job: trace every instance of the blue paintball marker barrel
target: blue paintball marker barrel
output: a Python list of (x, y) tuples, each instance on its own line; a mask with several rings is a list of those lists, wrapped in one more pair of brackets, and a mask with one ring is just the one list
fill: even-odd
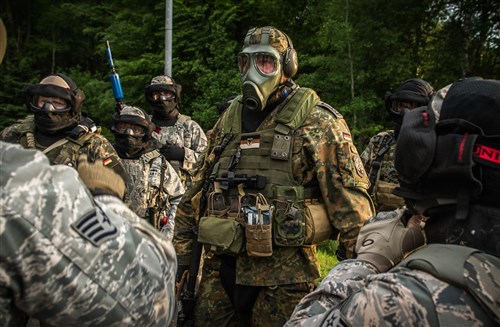
[(117, 103), (117, 111), (121, 111), (123, 105), (122, 101), (124, 98), (124, 96), (119, 76), (115, 68), (112, 57), (109, 41), (106, 41), (106, 48), (107, 56), (109, 61), (109, 65), (111, 70), (111, 74), (109, 75), (110, 83), (111, 81), (113, 95)]

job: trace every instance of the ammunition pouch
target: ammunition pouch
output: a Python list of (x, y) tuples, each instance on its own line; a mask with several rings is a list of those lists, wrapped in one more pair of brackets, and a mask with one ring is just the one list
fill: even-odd
[(228, 218), (211, 216), (201, 217), (199, 223), (198, 238), (198, 242), (204, 244), (205, 250), (209, 254), (228, 254), (237, 255), (244, 249), (244, 238), (243, 227), (240, 222), (232, 218)]

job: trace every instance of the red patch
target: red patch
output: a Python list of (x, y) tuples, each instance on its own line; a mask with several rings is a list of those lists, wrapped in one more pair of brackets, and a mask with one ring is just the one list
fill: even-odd
[(103, 165), (106, 166), (112, 162), (112, 159), (109, 157), (103, 160)]
[(156, 133), (160, 133), (161, 132), (161, 128), (159, 127), (158, 126), (155, 130)]
[(343, 133), (343, 138), (347, 140), (352, 140), (352, 139), (351, 135), (347, 133)]

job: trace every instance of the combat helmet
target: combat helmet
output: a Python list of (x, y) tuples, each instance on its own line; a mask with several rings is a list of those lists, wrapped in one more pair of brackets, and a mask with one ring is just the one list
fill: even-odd
[[(113, 114), (112, 119), (111, 130), (115, 135), (120, 134), (122, 135), (125, 134), (133, 136), (137, 138), (141, 138), (145, 141), (151, 139), (153, 130), (155, 129), (155, 124), (151, 121), (149, 116), (141, 108), (125, 105), (121, 111)], [(134, 133), (131, 129), (123, 132), (117, 130), (116, 125), (121, 122), (133, 124), (140, 126), (144, 128), (144, 133)]]
[(171, 92), (176, 95), (174, 100), (177, 104), (180, 103), (182, 87), (181, 85), (176, 83), (172, 77), (165, 75), (160, 75), (152, 78), (150, 84), (145, 87), (145, 92), (146, 100), (152, 105), (157, 105), (163, 101), (165, 101), (160, 99), (156, 100), (153, 97), (153, 92), (162, 91), (167, 91)]

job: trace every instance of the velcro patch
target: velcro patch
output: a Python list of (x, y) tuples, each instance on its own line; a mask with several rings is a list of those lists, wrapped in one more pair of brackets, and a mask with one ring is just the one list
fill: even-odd
[(260, 146), (260, 138), (257, 134), (257, 136), (248, 137), (244, 136), (241, 137), (240, 143), (240, 147), (242, 150), (244, 149), (259, 148)]
[(82, 217), (77, 221), (70, 226), (85, 239), (86, 239), (96, 246), (99, 246), (106, 241), (118, 236), (118, 230), (111, 222), (104, 212), (97, 206), (97, 209)]

